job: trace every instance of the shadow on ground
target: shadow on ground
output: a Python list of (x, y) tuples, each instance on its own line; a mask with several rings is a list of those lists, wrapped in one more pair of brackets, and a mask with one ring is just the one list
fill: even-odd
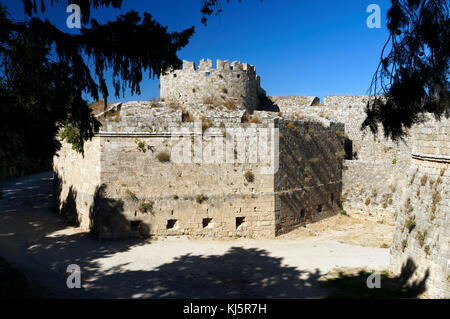
[[(52, 182), (50, 173), (44, 173), (3, 183), (3, 197), (0, 201), (0, 251), (2, 256), (18, 269), (26, 275), (32, 287), (34, 296), (38, 298), (228, 298), (323, 298), (329, 295), (330, 289), (322, 286), (318, 279), (323, 275), (319, 271), (311, 272), (284, 265), (282, 258), (271, 257), (266, 250), (252, 248), (232, 247), (225, 254), (208, 256), (185, 254), (177, 257), (168, 263), (142, 270), (135, 270), (126, 262), (110, 268), (103, 267), (101, 261), (118, 253), (125, 252), (143, 245), (154, 245), (151, 241), (142, 239), (122, 240), (97, 240), (88, 234), (79, 232), (69, 227), (64, 219), (48, 209), (49, 196)], [(67, 289), (66, 282), (68, 275), (66, 268), (73, 263), (81, 267), (82, 289)], [(152, 259), (150, 248), (148, 259)]]
[(0, 299), (29, 299), (33, 297), (31, 289), (25, 275), (16, 269), (12, 268), (4, 259), (0, 258)]
[[(360, 271), (354, 274), (348, 274), (341, 272), (324, 282), (324, 286), (331, 287), (334, 291), (328, 297), (334, 299), (391, 299), (416, 298), (425, 292), (426, 288), (426, 282), (429, 276), (429, 271), (427, 271), (422, 279), (412, 280), (412, 277), (417, 268), (412, 259), (408, 259), (406, 263), (402, 268), (400, 275), (396, 276), (386, 272), (379, 273), (379, 288), (374, 287), (370, 290), (367, 285), (368, 277), (376, 272)], [(369, 281), (373, 284), (377, 283), (373, 276)]]
[(265, 250), (251, 248), (247, 249), (240, 247), (232, 247), (223, 255), (202, 256), (186, 255), (178, 257), (172, 262), (164, 264), (151, 271), (134, 271), (118, 272), (98, 278), (98, 285), (111, 281), (132, 283), (127, 291), (129, 297), (160, 298), (319, 298), (325, 296), (324, 290), (318, 289), (317, 282), (321, 275), (319, 272), (312, 272), (302, 271), (292, 267), (282, 265), (282, 259), (269, 256)]
[[(87, 233), (80, 233), (69, 227), (65, 219), (48, 209), (52, 184), (51, 172), (14, 180), (3, 184), (3, 198), (0, 202), (0, 244), (2, 255), (28, 276), (36, 297), (89, 298), (117, 297), (124, 298), (140, 297), (155, 298), (290, 298), (324, 297), (324, 291), (315, 284), (322, 274), (303, 271), (282, 264), (282, 259), (269, 256), (268, 252), (260, 249), (246, 249), (239, 247), (230, 248), (225, 254), (204, 256), (187, 254), (176, 257), (173, 261), (148, 270), (129, 270), (126, 263), (104, 271), (99, 260), (144, 245), (152, 245), (151, 241), (140, 239), (118, 240), (97, 240)], [(82, 289), (68, 289), (66, 285), (67, 274), (65, 269), (72, 264), (80, 265), (82, 273)]]

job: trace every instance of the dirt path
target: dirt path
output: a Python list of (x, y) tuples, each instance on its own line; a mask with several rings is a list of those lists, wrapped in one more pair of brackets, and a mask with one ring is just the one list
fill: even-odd
[[(68, 227), (63, 219), (47, 209), (47, 201), (51, 184), (51, 173), (43, 173), (2, 183), (3, 198), (0, 202), (0, 255), (25, 274), (36, 292), (43, 297), (80, 298), (307, 298), (325, 298), (329, 292), (318, 283), (319, 278), (335, 268), (343, 267), (354, 268), (385, 269), (389, 261), (388, 248), (379, 248), (383, 243), (390, 244), (394, 227), (351, 217), (339, 216), (302, 228), (273, 240), (226, 239), (221, 240), (175, 238), (159, 238), (155, 240), (98, 241), (72, 227)], [(66, 285), (67, 274), (66, 269), (69, 264), (78, 264), (81, 269), (82, 289), (68, 289)]]

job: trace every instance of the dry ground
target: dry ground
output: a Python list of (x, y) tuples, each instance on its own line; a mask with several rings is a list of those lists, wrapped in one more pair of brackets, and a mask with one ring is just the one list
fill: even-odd
[[(254, 240), (242, 238), (231, 238), (219, 240), (178, 238), (161, 238), (150, 240), (99, 241), (69, 225), (55, 213), (49, 210), (47, 202), (51, 185), (51, 172), (3, 182), (3, 197), (0, 201), (0, 255), (16, 268), (26, 275), (35, 293), (42, 297), (77, 298), (323, 298), (329, 296), (333, 289), (321, 286), (320, 278), (338, 268), (365, 268), (369, 270), (385, 270), (389, 263), (389, 249), (379, 247), (391, 243), (394, 226), (379, 224), (373, 220), (339, 215), (299, 229), (274, 240)], [(81, 267), (82, 289), (67, 289), (67, 265), (76, 264)]]
[(277, 237), (280, 239), (298, 239), (312, 237), (319, 237), (324, 239), (333, 240), (343, 243), (360, 246), (386, 248), (390, 247), (393, 237), (395, 225), (377, 222), (374, 217), (353, 215), (340, 215), (340, 214), (312, 224), (308, 224), (304, 227), (301, 227), (287, 234)]

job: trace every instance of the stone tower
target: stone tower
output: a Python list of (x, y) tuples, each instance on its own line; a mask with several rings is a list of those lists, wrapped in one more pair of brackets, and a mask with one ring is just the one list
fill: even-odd
[(183, 68), (180, 70), (172, 70), (160, 76), (160, 97), (162, 101), (168, 101), (183, 104), (220, 104), (230, 100), (235, 102), (238, 106), (246, 109), (251, 112), (256, 109), (259, 103), (259, 96), (266, 93), (260, 87), (260, 77), (256, 75), (256, 70), (254, 66), (236, 61), (232, 62), (230, 67), (229, 61), (217, 60), (216, 68), (212, 68), (212, 61), (209, 59), (205, 60), (201, 60), (198, 69), (193, 62), (183, 61)]

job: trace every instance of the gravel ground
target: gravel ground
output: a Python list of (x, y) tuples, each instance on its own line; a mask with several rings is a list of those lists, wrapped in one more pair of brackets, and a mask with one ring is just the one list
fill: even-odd
[[(330, 292), (318, 283), (319, 278), (336, 268), (358, 268), (363, 267), (376, 270), (386, 269), (389, 262), (389, 249), (379, 248), (383, 244), (391, 244), (393, 227), (351, 217), (339, 216), (303, 228), (274, 240), (228, 239), (224, 240), (194, 239), (179, 237), (142, 240), (98, 241), (66, 224), (64, 220), (47, 208), (51, 184), (51, 173), (47, 172), (1, 183), (3, 196), (0, 202), (0, 255), (26, 275), (36, 295), (40, 297), (75, 298), (324, 298)], [(82, 287), (78, 289), (67, 289), (66, 280), (69, 275), (66, 271), (69, 264), (80, 265)]]

